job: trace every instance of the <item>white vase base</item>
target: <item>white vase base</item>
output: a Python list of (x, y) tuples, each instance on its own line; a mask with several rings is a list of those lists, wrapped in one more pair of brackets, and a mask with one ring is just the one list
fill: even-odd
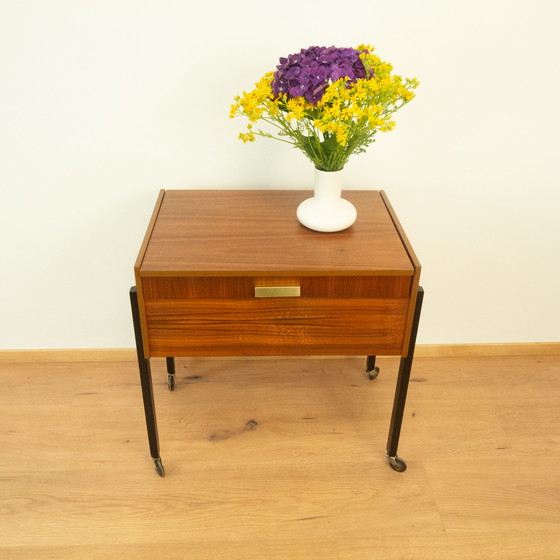
[(313, 230), (321, 232), (334, 232), (346, 229), (354, 223), (357, 217), (357, 212), (355, 207), (347, 200), (340, 198), (334, 200), (322, 201), (312, 197), (302, 202), (297, 209), (297, 217), (301, 224)]

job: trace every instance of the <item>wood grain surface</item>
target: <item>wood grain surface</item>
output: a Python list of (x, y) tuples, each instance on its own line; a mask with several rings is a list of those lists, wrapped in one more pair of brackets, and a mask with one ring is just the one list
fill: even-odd
[(346, 191), (343, 195), (357, 207), (359, 217), (355, 224), (345, 231), (329, 234), (314, 232), (301, 225), (296, 219), (296, 210), (299, 203), (310, 195), (308, 191), (271, 190), (257, 191), (178, 191), (170, 190), (165, 193), (149, 243), (143, 255), (141, 270), (143, 276), (160, 275), (225, 275), (314, 274), (318, 273), (334, 275), (372, 274), (413, 275), (413, 266), (378, 191)]
[(151, 560), (155, 558), (210, 560), (339, 560), (411, 560), (555, 560), (560, 549), (560, 497), (556, 465), (560, 460), (560, 357), (556, 356), (415, 359), (400, 449), (410, 468), (404, 473), (395, 473), (385, 464), (384, 449), (398, 363), (396, 358), (379, 359), (381, 374), (371, 383), (363, 373), (363, 358), (227, 358), (177, 360), (177, 385), (174, 393), (167, 390), (165, 360), (152, 360), (165, 478), (157, 477), (149, 457), (136, 363), (0, 363), (0, 559), (5, 560)]
[(399, 355), (402, 348), (409, 299), (374, 299), (262, 298), (264, 299), (159, 300), (146, 302), (146, 309), (150, 355), (160, 357), (171, 356), (308, 355)]
[(411, 277), (407, 276), (390, 277), (386, 276), (284, 276), (198, 277), (149, 277), (141, 279), (145, 301), (185, 299), (255, 299), (255, 286), (300, 286), (302, 298), (409, 298), (411, 287)]

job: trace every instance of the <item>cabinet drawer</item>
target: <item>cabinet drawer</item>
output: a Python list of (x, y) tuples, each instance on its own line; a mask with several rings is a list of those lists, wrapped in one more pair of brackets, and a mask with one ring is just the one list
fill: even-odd
[(300, 287), (300, 298), (409, 298), (412, 276), (365, 276), (285, 276), (195, 277), (147, 277), (142, 279), (143, 294), (145, 301), (164, 300), (221, 299), (254, 299), (256, 287)]
[(336, 299), (314, 298), (247, 298), (243, 299), (185, 299), (146, 301), (145, 306), (150, 354), (154, 356), (309, 355), (367, 355), (372, 354), (393, 355), (401, 353), (404, 337), (408, 306), (408, 298), (358, 298)]

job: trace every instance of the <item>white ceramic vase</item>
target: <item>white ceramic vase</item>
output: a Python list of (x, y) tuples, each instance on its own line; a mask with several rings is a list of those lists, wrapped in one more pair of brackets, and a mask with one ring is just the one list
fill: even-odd
[(321, 232), (334, 232), (343, 230), (349, 227), (355, 222), (357, 215), (356, 208), (348, 201), (342, 198), (342, 176), (343, 170), (337, 171), (322, 171), (315, 168), (314, 196), (302, 202), (297, 209), (297, 217), (301, 224), (310, 229)]

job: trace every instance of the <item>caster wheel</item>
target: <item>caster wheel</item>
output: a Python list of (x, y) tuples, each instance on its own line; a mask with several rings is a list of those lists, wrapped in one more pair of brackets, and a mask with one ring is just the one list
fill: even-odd
[(160, 477), (164, 477), (165, 475), (165, 471), (162, 463), (161, 458), (156, 458), (155, 460), (154, 458), (155, 469), (156, 471)]
[(404, 472), (407, 468), (406, 462), (402, 459), (400, 457), (396, 456), (397, 457), (388, 457), (389, 464), (394, 471), (398, 472)]
[(173, 374), (168, 374), (168, 389), (171, 391), (173, 391), (175, 387), (175, 375)]
[(373, 380), (377, 378), (379, 374), (379, 367), (375, 367), (374, 369), (370, 371), (366, 370), (366, 375), (370, 378), (368, 379)]

